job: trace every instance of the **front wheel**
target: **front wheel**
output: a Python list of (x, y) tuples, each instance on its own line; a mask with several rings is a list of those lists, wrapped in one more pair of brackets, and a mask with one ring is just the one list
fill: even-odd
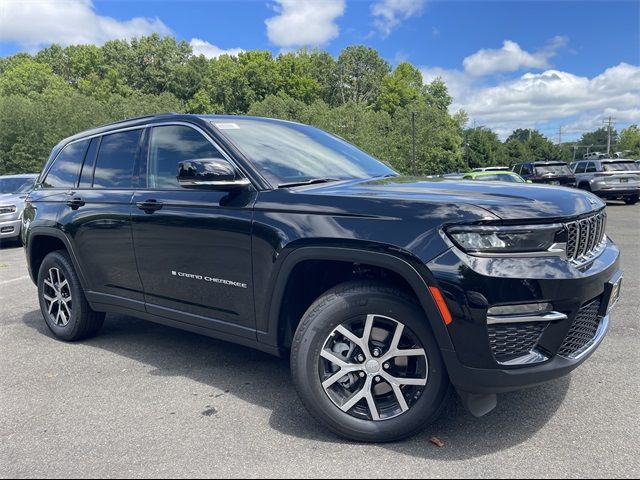
[(296, 332), (292, 346), (291, 365), (295, 385), (305, 406), (317, 420), (339, 435), (352, 440), (372, 442), (394, 441), (413, 435), (438, 416), (445, 404), (449, 390), (449, 382), (438, 347), (424, 313), (412, 297), (399, 290), (372, 282), (347, 282), (325, 293), (306, 312)]

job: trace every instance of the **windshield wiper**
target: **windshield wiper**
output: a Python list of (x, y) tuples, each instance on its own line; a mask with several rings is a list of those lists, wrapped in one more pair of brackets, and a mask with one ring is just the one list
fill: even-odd
[(316, 179), (311, 179), (303, 181), (287, 183), (279, 184), (277, 188), (285, 188), (308, 185), (324, 183), (339, 181), (339, 179), (333, 178), (314, 178)]

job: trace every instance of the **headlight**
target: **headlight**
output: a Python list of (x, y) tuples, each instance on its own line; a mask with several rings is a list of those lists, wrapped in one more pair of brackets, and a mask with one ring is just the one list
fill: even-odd
[(0, 206), (0, 215), (5, 214), (15, 213), (17, 211), (17, 207), (14, 205), (11, 205), (7, 206)]
[(468, 253), (487, 254), (517, 254), (543, 252), (551, 251), (555, 245), (564, 241), (563, 237), (566, 233), (562, 224), (553, 224), (551, 225), (514, 226), (456, 226), (448, 228), (446, 232), (453, 242), (460, 248)]

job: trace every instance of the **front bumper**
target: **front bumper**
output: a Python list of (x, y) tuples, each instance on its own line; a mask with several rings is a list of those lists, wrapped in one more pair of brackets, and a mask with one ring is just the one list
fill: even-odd
[(597, 190), (592, 189), (592, 193), (600, 197), (607, 198), (617, 198), (627, 196), (640, 195), (640, 186), (630, 186), (622, 184), (619, 186), (612, 186), (602, 187)]
[(4, 239), (9, 238), (17, 237), (20, 233), (22, 222), (19, 218), (18, 220), (0, 221), (0, 238)]
[[(611, 287), (622, 275), (618, 268), (619, 251), (609, 239), (603, 253), (588, 265), (578, 268), (559, 258), (479, 259), (470, 257), (453, 248), (428, 265), (445, 296), (454, 320), (447, 328), (453, 348), (442, 348), (442, 354), (452, 383), (460, 391), (476, 394), (489, 394), (506, 392), (534, 386), (565, 375), (583, 363), (597, 348), (604, 338), (610, 321), (609, 312), (610, 296), (618, 290)], [(535, 302), (551, 303), (554, 310), (563, 314), (562, 319), (545, 324), (532, 350), (539, 354), (511, 363), (498, 361), (495, 345), (490, 338), (487, 312), (492, 306), (521, 304)], [(599, 300), (598, 314), (599, 324), (597, 334), (575, 355), (560, 354), (579, 314), (595, 300)]]

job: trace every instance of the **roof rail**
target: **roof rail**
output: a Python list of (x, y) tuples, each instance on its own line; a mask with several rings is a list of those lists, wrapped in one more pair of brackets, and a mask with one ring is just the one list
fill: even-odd
[(180, 115), (179, 113), (175, 112), (161, 112), (163, 113), (150, 114), (137, 117), (129, 118), (105, 124), (100, 126), (99, 128), (116, 125), (122, 123), (140, 120), (153, 118), (161, 116)]

